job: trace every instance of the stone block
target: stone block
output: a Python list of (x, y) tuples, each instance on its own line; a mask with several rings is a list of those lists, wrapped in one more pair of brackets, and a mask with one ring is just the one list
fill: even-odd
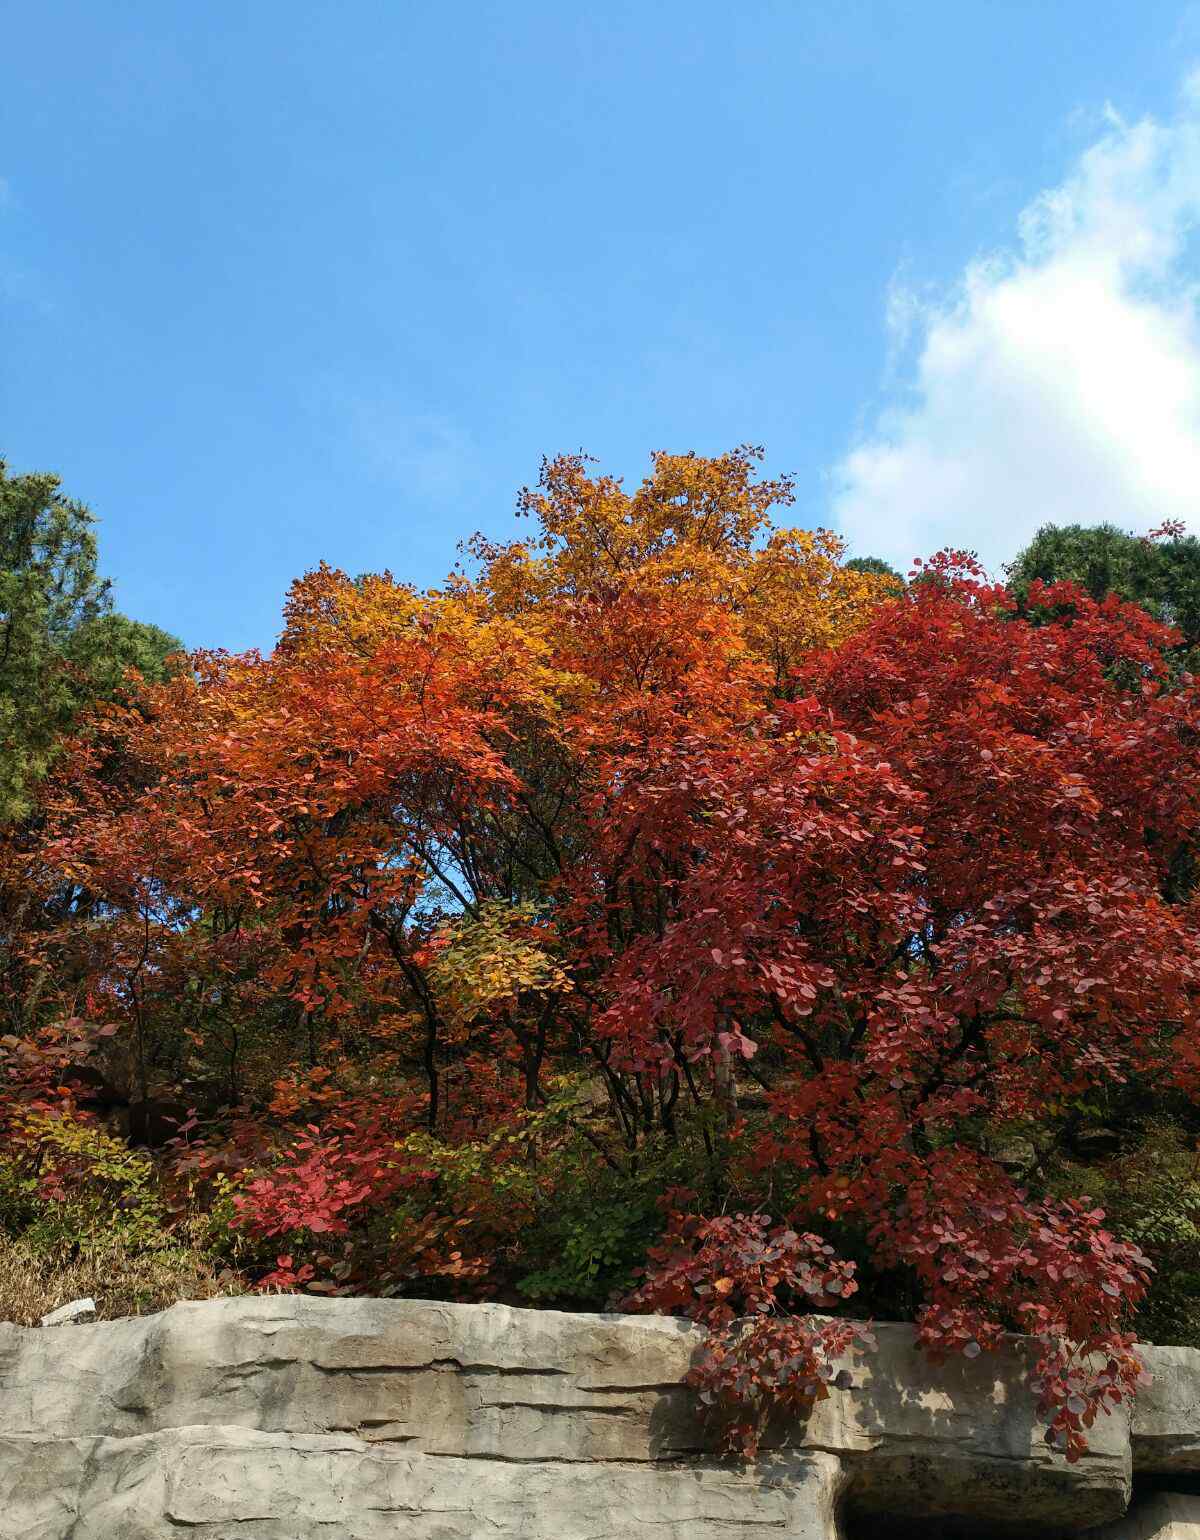
[(836, 1459), (818, 1453), (741, 1469), (442, 1457), (368, 1445), (353, 1437), (266, 1433), (239, 1427), (186, 1427), (128, 1438), (0, 1439), (0, 1540), (221, 1540), (460, 1540), (716, 1540), (753, 1540), (756, 1535), (802, 1540), (838, 1540), (836, 1511), (843, 1477)]
[[(576, 1519), (590, 1540), (625, 1533), (616, 1524), (618, 1495), (625, 1493), (646, 1519), (643, 1532), (668, 1540), (676, 1520), (698, 1536), (759, 1522), (748, 1493), (757, 1488), (780, 1533), (831, 1535), (839, 1500), (855, 1515), (964, 1516), (984, 1527), (1006, 1521), (1031, 1533), (1078, 1530), (1109, 1522), (1124, 1512), (1130, 1489), (1130, 1433), (1123, 1413), (1093, 1428), (1089, 1454), (1069, 1466), (1043, 1440), (1028, 1387), (1030, 1344), (1013, 1338), (1002, 1351), (933, 1368), (917, 1349), (910, 1326), (876, 1326), (877, 1350), (848, 1361), (851, 1387), (835, 1391), (806, 1418), (774, 1428), (757, 1466), (725, 1462), (685, 1380), (704, 1332), (680, 1320), (418, 1301), (262, 1296), (179, 1304), (153, 1317), (77, 1326), (68, 1333), (0, 1326), (0, 1436), (5, 1440), (9, 1521), (20, 1540), (149, 1535), (222, 1536), (235, 1525), (239, 1540), (327, 1540), (339, 1502), (355, 1509), (354, 1526), (336, 1532), (365, 1537), (392, 1531), (373, 1516), (405, 1511), (403, 1533), (455, 1540), (467, 1522), (456, 1504), (477, 1502), (474, 1521), (493, 1540), (510, 1532), (534, 1535), (551, 1522), (536, 1505), (553, 1504), (553, 1523), (564, 1540)], [(1187, 1399), (1184, 1387), (1163, 1388), (1158, 1438), (1182, 1446)], [(413, 1492), (457, 1515), (426, 1522)], [(313, 1516), (301, 1523), (288, 1504), (302, 1490)], [(236, 1511), (231, 1490), (263, 1513)], [(524, 1531), (514, 1515), (531, 1504)]]
[(1200, 1495), (1160, 1492), (1135, 1502), (1126, 1516), (1113, 1524), (1095, 1532), (1087, 1540), (1200, 1540)]
[(1131, 1431), (1134, 1467), (1139, 1471), (1149, 1473), (1175, 1473), (1200, 1472), (1200, 1350), (1182, 1347), (1143, 1345), (1142, 1350), (1153, 1381), (1139, 1393), (1132, 1412)]
[(51, 1327), (69, 1324), (77, 1324), (93, 1321), (96, 1315), (96, 1307), (94, 1299), (87, 1297), (70, 1302), (42, 1316), (40, 1320), (41, 1327)]

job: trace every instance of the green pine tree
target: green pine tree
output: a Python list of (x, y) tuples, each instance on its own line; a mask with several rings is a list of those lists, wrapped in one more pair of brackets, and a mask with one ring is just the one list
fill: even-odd
[(42, 473), (11, 476), (0, 459), (0, 822), (20, 817), (28, 811), (33, 788), (50, 766), (60, 741), (89, 702), (112, 695), (131, 666), (149, 678), (162, 678), (168, 657), (181, 643), (158, 627), (131, 620), (113, 609), (110, 583), (99, 576), (94, 520), (84, 504), (62, 496), (58, 477)]
[(1188, 648), (1200, 643), (1200, 540), (1171, 525), (1155, 537), (1131, 535), (1108, 523), (1090, 527), (1075, 525), (1044, 525), (1007, 569), (1010, 585), (1023, 603), (1033, 580), (1076, 582), (1098, 601), (1111, 592), (1141, 605), (1155, 617), (1179, 627)]

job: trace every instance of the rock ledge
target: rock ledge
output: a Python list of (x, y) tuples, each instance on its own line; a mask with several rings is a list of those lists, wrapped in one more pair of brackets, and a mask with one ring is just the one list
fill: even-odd
[(817, 1407), (807, 1421), (780, 1428), (761, 1459), (749, 1467), (720, 1460), (684, 1379), (703, 1334), (686, 1323), (658, 1317), (575, 1314), (429, 1302), (273, 1296), (182, 1303), (156, 1316), (47, 1331), (0, 1324), (0, 1540), (212, 1540), (396, 1540), (603, 1540), (652, 1535), (658, 1540), (743, 1540), (757, 1532), (814, 1540), (877, 1532), (887, 1516), (969, 1519), (980, 1535), (1003, 1525), (1030, 1536), (1096, 1530), (1108, 1540), (1200, 1539), (1200, 1500), (1161, 1493), (1126, 1517), (1133, 1474), (1200, 1473), (1200, 1352), (1149, 1349), (1155, 1382), (1134, 1411), (1096, 1426), (1088, 1455), (1073, 1467), (1048, 1450), (1032, 1412), (1027, 1344), (1014, 1338), (1004, 1352), (931, 1370), (904, 1325), (877, 1326), (878, 1351), (851, 1364), (853, 1385)]

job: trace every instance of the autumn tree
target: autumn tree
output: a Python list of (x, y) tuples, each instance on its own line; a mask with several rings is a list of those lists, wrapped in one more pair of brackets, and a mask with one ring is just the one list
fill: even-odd
[[(696, 1314), (715, 1331), (699, 1379), (749, 1448), (770, 1399), (818, 1395), (855, 1307), (911, 1316), (930, 1351), (979, 1354), (1015, 1328), (1041, 1340), (1040, 1398), (1053, 1441), (1074, 1457), (1092, 1420), (1137, 1387), (1133, 1321), (1150, 1263), (1071, 1182), (1065, 1151), (1082, 1103), (1169, 1085), (1189, 1104), (1196, 1094), (1197, 924), (1187, 867), (1200, 815), (1197, 690), (1177, 666), (1178, 635), (1138, 606), (1066, 585), (1031, 587), (1023, 603), (951, 553), (911, 585), (849, 565), (835, 536), (777, 526), (791, 484), (757, 478), (752, 450), (712, 459), (662, 453), (634, 491), (573, 457), (551, 461), (520, 503), (526, 538), (470, 545), (471, 562), (436, 592), (320, 568), (295, 584), (273, 655), (193, 655), (188, 672), (94, 713), (42, 797), (43, 831), (15, 874), (49, 917), (29, 945), (43, 1013), (120, 1027), (147, 1089), (215, 1077), (253, 1114), (219, 1120), (189, 1169), (220, 1161), (229, 1216), (267, 1282), (339, 1290), (528, 1288), (530, 1297), (577, 1300), (650, 1257), (633, 1304)], [(1016, 1135), (1032, 1153), (1017, 1171), (1001, 1150)]]
[[(785, 710), (756, 775), (711, 755), (656, 777), (655, 816), (638, 818), (647, 839), (683, 818), (690, 852), (663, 937), (630, 947), (615, 964), (607, 1026), (630, 1063), (663, 1063), (679, 1041), (694, 1059), (727, 1034), (769, 1085), (770, 1118), (756, 1142), (755, 1159), (788, 1189), (792, 1224), (822, 1225), (865, 1263), (933, 1349), (978, 1352), (1007, 1328), (1030, 1331), (1044, 1339), (1043, 1398), (1057, 1443), (1074, 1452), (1082, 1425), (1138, 1380), (1128, 1324), (1147, 1281), (1145, 1258), (1105, 1229), (1101, 1212), (1054, 1189), (1055, 1165), (1079, 1103), (1127, 1086), (1194, 1088), (1197, 964), (1194, 899), (1168, 900), (1166, 879), (1179, 852), (1194, 841), (1198, 808), (1195, 687), (1168, 688), (1164, 655), (1174, 637), (1137, 607), (1061, 589), (1031, 594), (1059, 618), (1039, 628), (1011, 621), (1012, 597), (948, 560), (862, 631), (803, 670), (804, 703)], [(997, 1158), (999, 1138), (1016, 1130), (1032, 1136), (1028, 1169), (1014, 1174)], [(652, 1282), (640, 1297), (651, 1305), (679, 1299)], [(1104, 1357), (1098, 1378), (1083, 1367), (1088, 1350)]]
[[(437, 1125), (439, 1060), (446, 1046), (479, 1033), (454, 1001), (444, 1005), (433, 962), (450, 931), (481, 925), (490, 905), (534, 903), (543, 925), (565, 900), (564, 878), (588, 858), (596, 816), (613, 777), (636, 771), (673, 736), (743, 737), (800, 657), (863, 624), (881, 590), (874, 576), (845, 572), (832, 536), (771, 528), (770, 510), (791, 497), (787, 483), (756, 483), (749, 453), (714, 461), (660, 455), (653, 476), (632, 495), (573, 460), (554, 462), (522, 507), (539, 522), (536, 539), (496, 548), (477, 541), (478, 578), (454, 577), (441, 592), (418, 594), (386, 576), (355, 581), (323, 568), (296, 584), (273, 657), (194, 657), (192, 672), (162, 687), (147, 710), (117, 706), (101, 718), (54, 802), (59, 856), (114, 916), (99, 932), (119, 951), (97, 970), (118, 994), (111, 1007), (130, 1013), (152, 977), (170, 1001), (179, 997), (165, 953), (192, 952), (203, 929), (236, 951), (252, 933), (256, 977), (289, 1003), (298, 1040), (313, 1044), (351, 1019), (374, 1019), (385, 1003), (403, 999), (422, 1049), (432, 1127)], [(486, 1030), (506, 1029), (534, 1103), (550, 1018), (564, 1026), (545, 989), (514, 990)], [(78, 771), (111, 761), (117, 751), (134, 768), (116, 785)], [(148, 934), (164, 955), (140, 963)]]

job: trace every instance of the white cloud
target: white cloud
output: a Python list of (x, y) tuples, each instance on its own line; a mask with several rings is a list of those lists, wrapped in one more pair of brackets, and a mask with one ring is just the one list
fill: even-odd
[(834, 471), (833, 514), (856, 554), (879, 554), (902, 566), (945, 546), (973, 548), (994, 571), (1044, 522), (1111, 522), (1140, 532), (1171, 517), (1200, 529), (1200, 327), (1194, 239), (1200, 229), (1200, 71), (1188, 80), (1174, 119), (1126, 124), (1109, 111), (1102, 135), (1079, 159), (1063, 183), (1039, 196), (1021, 215), (1014, 249), (973, 261), (951, 294), (934, 297), (894, 282), (886, 306), (893, 351), (912, 358), (907, 375), (889, 367), (884, 385), (891, 402)]

